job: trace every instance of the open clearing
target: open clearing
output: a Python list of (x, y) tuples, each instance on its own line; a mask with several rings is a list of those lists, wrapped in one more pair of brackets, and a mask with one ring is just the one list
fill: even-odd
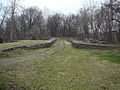
[[(120, 54), (116, 55), (112, 54), (106, 50), (106, 51), (102, 50), (80, 49), (78, 49), (72, 48), (71, 44), (65, 40), (59, 40), (50, 48), (39, 49), (33, 50), (21, 50), (20, 51), (24, 52), (18, 55), (18, 53), (14, 54), (16, 55), (8, 55), (8, 57), (4, 57), (4, 56), (0, 58), (0, 61), (13, 61), (26, 59), (30, 59), (25, 61), (24, 62), (14, 63), (0, 63), (0, 90), (119, 90), (120, 88)], [(46, 53), (43, 55), (42, 51)], [(14, 50), (10, 53), (15, 52)], [(34, 56), (36, 58), (31, 58)]]

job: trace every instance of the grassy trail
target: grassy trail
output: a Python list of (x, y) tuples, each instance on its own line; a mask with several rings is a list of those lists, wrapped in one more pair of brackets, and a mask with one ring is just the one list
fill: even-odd
[[(26, 55), (24, 54), (20, 55), (22, 56), (16, 57), (17, 55), (17, 53), (15, 53), (19, 51), (20, 52), (23, 50), (21, 49), (13, 50), (15, 51), (17, 51), (13, 53), (16, 54), (12, 57), (10, 59), (10, 56), (12, 56), (11, 53), (9, 52), (14, 52), (13, 51), (8, 52), (4, 52), (5, 55), (4, 56), (0, 58), (0, 63), (4, 64), (5, 63), (14, 63), (26, 61), (31, 60), (38, 58), (42, 58), (46, 56), (48, 56), (57, 52), (63, 49), (64, 48), (64, 44), (63, 41), (58, 41), (50, 48), (37, 49), (33, 50), (25, 50), (22, 52), (27, 53)], [(5, 57), (6, 53), (8, 53), (6, 54), (10, 53), (10, 55), (6, 58), (5, 59), (6, 55)], [(2, 54), (4, 53), (2, 52), (1, 52)]]
[(104, 59), (99, 56), (101, 54), (106, 52), (104, 51), (97, 50), (81, 49), (76, 49), (72, 48), (70, 43), (66, 41), (64, 41), (65, 43), (65, 48), (59, 52), (56, 53), (52, 55), (42, 58), (43, 59), (37, 58), (30, 61), (32, 62), (26, 61), (21, 63), (9, 64), (4, 64), (0, 66), (0, 90), (14, 90), (12, 89), (21, 90), (119, 90), (120, 88), (120, 64), (117, 64)]

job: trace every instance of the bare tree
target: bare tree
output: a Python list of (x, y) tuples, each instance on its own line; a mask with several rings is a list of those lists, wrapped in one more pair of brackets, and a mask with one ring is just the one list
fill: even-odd
[(17, 9), (19, 1), (20, 0), (11, 0), (10, 5), (10, 11), (11, 25), (11, 31), (10, 40), (12, 41), (16, 39), (15, 34), (15, 28), (16, 28), (15, 24), (16, 20), (15, 22), (15, 16)]
[(22, 12), (21, 17), (20, 15), (17, 19), (17, 27), (19, 30), (20, 32), (21, 30), (20, 35), (23, 37), (20, 39), (39, 39), (45, 36), (46, 36), (47, 30), (46, 32), (45, 25), (45, 21), (42, 15), (42, 13), (38, 8), (34, 7), (29, 7), (31, 8), (26, 9)]
[(48, 17), (47, 24), (47, 29), (48, 29), (51, 36), (55, 37), (56, 36), (60, 36), (61, 34), (60, 25), (61, 27), (61, 22), (62, 18), (60, 14), (56, 13), (56, 14)]

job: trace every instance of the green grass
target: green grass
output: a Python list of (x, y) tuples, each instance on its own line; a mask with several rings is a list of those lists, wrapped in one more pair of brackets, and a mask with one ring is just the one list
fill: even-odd
[[(107, 51), (105, 51), (86, 49), (75, 49), (71, 47), (70, 43), (65, 41), (65, 45), (66, 45), (65, 49), (64, 49), (57, 53), (41, 59), (39, 58), (32, 60), (19, 63), (11, 64), (1, 64), (0, 67), (0, 89), (3, 90), (12, 90), (16, 89), (17, 90), (21, 89), (26, 90), (119, 90), (120, 88), (120, 65), (108, 61), (104, 58), (101, 57), (106, 54), (109, 55), (111, 54)], [(111, 55), (110, 59), (112, 57)]]
[(88, 49), (89, 52), (91, 52), (93, 56), (96, 56), (102, 59), (103, 60), (107, 60), (114, 63), (120, 64), (120, 49), (112, 50), (102, 50), (104, 51), (100, 50), (90, 50)]
[(120, 56), (115, 55), (111, 55), (110, 54), (106, 55), (103, 55), (102, 57), (107, 60), (111, 60), (109, 61), (120, 64)]

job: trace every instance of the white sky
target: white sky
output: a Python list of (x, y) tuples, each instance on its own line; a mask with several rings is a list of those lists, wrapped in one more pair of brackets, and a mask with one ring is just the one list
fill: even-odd
[[(77, 13), (78, 12), (80, 8), (85, 7), (83, 6), (87, 5), (85, 6), (90, 5), (90, 1), (94, 2), (94, 4), (97, 3), (97, 5), (105, 1), (106, 0), (20, 0), (20, 1), (22, 5), (22, 6), (27, 7), (33, 6), (37, 6), (42, 9), (45, 8), (47, 8), (52, 11), (56, 12), (60, 12), (66, 14), (73, 13)], [(0, 0), (6, 2), (11, 1), (9, 0)]]

